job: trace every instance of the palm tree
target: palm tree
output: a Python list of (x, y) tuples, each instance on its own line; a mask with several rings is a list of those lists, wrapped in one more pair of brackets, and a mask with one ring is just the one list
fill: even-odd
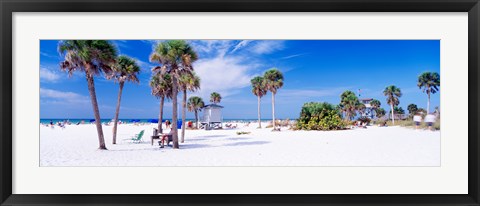
[(196, 113), (195, 114), (196, 128), (198, 128), (198, 113), (205, 105), (204, 100), (203, 102), (202, 98), (195, 96), (193, 96), (188, 99), (188, 106), (187, 104), (188, 111)]
[(260, 108), (261, 98), (266, 95), (267, 91), (265, 84), (264, 78), (260, 76), (258, 76), (251, 79), (252, 91), (252, 92), (256, 97), (257, 95), (258, 105), (258, 124), (259, 124), (258, 128), (261, 128), (261, 115)]
[(405, 114), (405, 112), (403, 108), (401, 107), (395, 106), (394, 109), (394, 113), (397, 114)]
[(375, 109), (380, 108), (381, 104), (382, 103), (378, 100), (376, 99), (372, 99), (374, 100), (370, 101), (370, 104), (373, 109)]
[(152, 90), (152, 95), (157, 96), (155, 97), (160, 98), (160, 108), (158, 126), (158, 132), (163, 133), (162, 123), (163, 121), (163, 111), (164, 103), (165, 99), (171, 99), (172, 97), (172, 83), (171, 76), (167, 73), (163, 74), (159, 73), (155, 73), (151, 78), (150, 83), (149, 83)]
[(155, 71), (157, 71), (163, 74), (168, 72), (171, 76), (172, 82), (172, 129), (173, 149), (179, 149), (178, 136), (177, 124), (178, 116), (177, 100), (178, 90), (178, 80), (182, 72), (189, 72), (193, 71), (193, 62), (197, 60), (198, 56), (191, 46), (184, 40), (168, 40), (170, 41), (159, 42), (155, 47), (153, 52), (150, 56), (150, 62), (157, 62), (161, 65), (152, 69)]
[(427, 105), (427, 113), (429, 113), (430, 101), (430, 94), (434, 94), (439, 90), (440, 82), (440, 77), (438, 73), (434, 72), (424, 72), (418, 77), (418, 81), (417, 85), (421, 90), (423, 87), (423, 92), (427, 93), (428, 98)]
[(193, 71), (191, 72), (183, 72), (180, 76), (178, 80), (180, 89), (183, 93), (182, 110), (182, 125), (181, 138), (180, 142), (184, 144), (185, 128), (185, 124), (187, 105), (187, 91), (189, 91), (193, 92), (199, 89), (200, 87), (200, 79)]
[(114, 46), (110, 42), (103, 40), (68, 40), (64, 41), (61, 41), (58, 46), (59, 53), (63, 55), (65, 59), (60, 64), (61, 69), (68, 72), (71, 77), (75, 71), (85, 72), (89, 92), (93, 109), (99, 142), (99, 149), (106, 150), (100, 115), (95, 89), (94, 80), (94, 76), (103, 73), (110, 73), (112, 70), (112, 66), (115, 62), (117, 52)]
[(284, 82), (284, 77), (282, 73), (276, 68), (271, 68), (265, 72), (264, 77), (265, 85), (266, 89), (272, 93), (272, 119), (273, 125), (274, 131), (276, 127), (275, 120), (275, 95), (279, 89), (283, 86)]
[(387, 98), (387, 103), (391, 106), (392, 124), (394, 124), (394, 106), (396, 106), (400, 103), (399, 100), (399, 99), (402, 95), (400, 88), (397, 87), (393, 85), (389, 85), (391, 86), (386, 87), (384, 91), (383, 92), (384, 94)]
[(383, 117), (386, 113), (386, 111), (382, 108), (377, 108), (376, 111), (376, 117), (379, 118)]
[(362, 108), (361, 104), (362, 105), (359, 101), (358, 97), (351, 91), (347, 90), (340, 95), (341, 99), (340, 106), (345, 115), (345, 117), (347, 120), (351, 120), (351, 118), (355, 116), (357, 110)]
[(362, 103), (358, 102), (360, 103), (358, 103), (356, 108), (358, 112), (361, 112), (359, 113), (363, 116), (365, 114), (366, 110), (366, 105)]
[(374, 100), (370, 101), (370, 104), (373, 110), (373, 112), (374, 110), (376, 114), (377, 113), (377, 109), (380, 108), (381, 104), (382, 103), (378, 100), (376, 99), (372, 99)]
[(118, 56), (116, 65), (113, 67), (113, 71), (109, 77), (115, 79), (113, 80), (119, 83), (119, 90), (115, 115), (113, 129), (113, 137), (112, 144), (116, 144), (117, 128), (119, 114), (120, 108), (121, 97), (124, 85), (126, 81), (137, 83), (140, 81), (137, 76), (140, 72), (140, 68), (137, 64), (134, 59), (126, 56)]
[(411, 105), (410, 103), (407, 107), (408, 112), (409, 110), (409, 116), (412, 117), (413, 117), (415, 113), (416, 113), (418, 109), (417, 105), (412, 103)]
[(214, 104), (220, 103), (222, 98), (220, 94), (216, 92), (213, 92), (212, 94), (211, 92), (210, 101), (211, 102)]

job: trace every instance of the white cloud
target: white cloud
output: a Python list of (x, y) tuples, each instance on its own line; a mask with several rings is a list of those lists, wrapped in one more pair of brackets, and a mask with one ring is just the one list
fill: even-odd
[(255, 68), (245, 62), (242, 58), (236, 57), (227, 57), (220, 56), (213, 58), (200, 60), (194, 64), (195, 71), (201, 79), (201, 90), (194, 94), (201, 96), (205, 101), (209, 101), (209, 96), (211, 92), (218, 92), (224, 97), (234, 94), (240, 89), (250, 85), (250, 80), (253, 76)]
[(151, 71), (151, 70), (154, 66), (154, 64), (150, 64), (152, 63), (142, 61), (137, 58), (134, 58), (134, 59), (138, 65), (142, 70), (142, 72), (146, 72)]
[(288, 59), (297, 57), (305, 55), (305, 53), (300, 53), (302, 54), (296, 54), (283, 57), (279, 58), (282, 59)]
[(51, 54), (44, 52), (40, 52), (40, 55), (51, 58), (60, 58), (60, 55), (56, 54)]
[(195, 40), (193, 41), (189, 41), (189, 43), (194, 47), (195, 51), (199, 53), (200, 58), (210, 58), (213, 56), (224, 56), (231, 48), (234, 42), (233, 40)]
[(60, 80), (60, 76), (57, 72), (51, 71), (53, 70), (47, 69), (42, 67), (41, 69), (40, 67), (40, 79), (41, 81), (52, 82), (56, 82), (59, 78)]
[(284, 46), (284, 41), (281, 41), (269, 40), (267, 41), (256, 41), (256, 42), (253, 46), (251, 51), (254, 53), (259, 54), (269, 54), (274, 52), (280, 50), (284, 49), (285, 45)]
[(69, 103), (82, 104), (90, 102), (88, 97), (77, 93), (71, 92), (67, 92), (56, 90), (50, 89), (40, 88), (40, 98), (44, 99), (48, 99), (50, 101), (45, 101), (45, 103)]
[(243, 47), (247, 46), (247, 44), (248, 44), (252, 41), (250, 40), (243, 40), (241, 41), (236, 45), (232, 51), (232, 53)]
[(280, 89), (277, 94), (279, 98), (282, 98), (290, 100), (297, 99), (312, 98), (329, 97), (336, 96), (340, 96), (343, 91), (349, 90), (350, 87), (337, 87), (335, 88), (311, 89)]

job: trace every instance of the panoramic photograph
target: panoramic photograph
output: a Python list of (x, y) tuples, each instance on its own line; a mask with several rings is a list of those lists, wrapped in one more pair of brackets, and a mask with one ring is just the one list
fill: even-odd
[(39, 62), (40, 100), (39, 140), (40, 144), (39, 165), (43, 167), (77, 167), (97, 166), (113, 167), (212, 166), (375, 166), (380, 167), (403, 166), (441, 166), (440, 47), (440, 40), (183, 40), (179, 39), (117, 40), (40, 40)]

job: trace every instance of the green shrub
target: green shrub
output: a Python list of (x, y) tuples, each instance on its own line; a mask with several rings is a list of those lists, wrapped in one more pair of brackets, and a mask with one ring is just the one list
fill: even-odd
[(341, 117), (338, 109), (333, 105), (325, 102), (323, 103), (311, 102), (309, 103), (305, 103), (301, 109), (300, 118), (298, 119), (296, 129), (313, 130), (335, 130), (344, 129), (347, 124)]

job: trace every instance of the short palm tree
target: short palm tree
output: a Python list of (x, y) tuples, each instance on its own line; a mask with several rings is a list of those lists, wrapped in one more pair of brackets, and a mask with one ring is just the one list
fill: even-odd
[(257, 95), (258, 105), (258, 128), (261, 128), (261, 112), (260, 108), (261, 102), (261, 98), (266, 95), (267, 91), (265, 84), (264, 78), (260, 76), (258, 76), (251, 79), (252, 91), (252, 92), (256, 97)]
[(125, 56), (119, 56), (115, 65), (113, 68), (113, 72), (109, 75), (109, 78), (113, 78), (115, 82), (119, 82), (119, 90), (115, 115), (114, 119), (113, 132), (113, 137), (112, 144), (116, 144), (117, 128), (120, 106), (121, 98), (124, 85), (125, 82), (131, 82), (138, 83), (139, 81), (138, 76), (140, 72), (140, 68), (137, 64), (135, 60), (129, 57)]
[(399, 99), (402, 95), (400, 88), (397, 87), (393, 85), (389, 85), (391, 86), (386, 87), (384, 91), (383, 92), (384, 94), (387, 98), (387, 103), (391, 106), (392, 124), (394, 124), (395, 123), (394, 118), (394, 107), (398, 105), (399, 105), (400, 102)]
[(376, 114), (378, 108), (380, 108), (381, 104), (382, 103), (378, 100), (376, 99), (372, 99), (374, 100), (370, 101), (370, 105), (373, 110)]
[(99, 142), (99, 149), (106, 150), (100, 115), (95, 89), (94, 80), (94, 76), (99, 75), (102, 73), (111, 73), (113, 64), (115, 63), (117, 52), (113, 44), (104, 40), (66, 40), (59, 43), (58, 48), (59, 52), (64, 56), (64, 61), (60, 62), (60, 67), (63, 71), (67, 71), (71, 77), (75, 71), (84, 72), (87, 80), (89, 92), (93, 109)]
[(187, 105), (187, 91), (193, 92), (198, 90), (199, 88), (200, 90), (200, 79), (193, 71), (191, 72), (185, 72), (181, 74), (178, 80), (179, 84), (179, 90), (183, 92), (182, 111), (182, 126), (181, 137), (180, 142), (183, 143), (184, 142), (185, 130), (185, 124)]
[(409, 116), (412, 117), (414, 116), (418, 109), (417, 105), (412, 103), (413, 104), (409, 104), (407, 107), (408, 112), (409, 110)]
[(284, 77), (282, 73), (276, 68), (272, 68), (272, 69), (267, 70), (264, 75), (265, 86), (267, 90), (271, 92), (272, 94), (272, 118), (273, 126), (274, 130), (276, 128), (275, 117), (275, 95), (279, 89), (283, 86), (284, 82)]
[(152, 95), (153, 95), (160, 99), (159, 121), (158, 122), (158, 132), (163, 133), (162, 123), (163, 121), (163, 113), (164, 103), (165, 99), (171, 99), (172, 95), (172, 83), (171, 76), (167, 73), (163, 74), (159, 73), (155, 73), (151, 78), (150, 83), (149, 82), (152, 91)]
[(158, 71), (162, 73), (169, 73), (172, 79), (172, 129), (173, 149), (179, 149), (178, 134), (177, 126), (178, 114), (177, 102), (178, 88), (178, 80), (183, 72), (189, 72), (193, 71), (193, 62), (198, 59), (197, 53), (193, 49), (186, 41), (182, 40), (168, 40), (170, 41), (159, 42), (155, 47), (153, 52), (150, 56), (150, 61), (159, 63), (161, 65), (153, 68), (154, 71)]
[(195, 114), (195, 119), (196, 123), (195, 127), (198, 128), (198, 113), (205, 105), (204, 100), (203, 102), (202, 98), (195, 96), (193, 96), (188, 99), (188, 103), (187, 105), (188, 111), (196, 113)]
[(378, 118), (379, 118), (383, 117), (386, 113), (385, 109), (381, 108), (377, 108), (375, 111), (377, 119)]
[(357, 97), (354, 92), (347, 90), (340, 95), (341, 100), (340, 103), (340, 107), (344, 113), (347, 120), (351, 120), (355, 115), (357, 110), (361, 110), (362, 105)]
[(371, 102), (370, 100), (370, 104), (373, 109), (376, 109), (380, 107), (381, 106), (381, 102), (379, 100), (375, 99), (374, 98)]
[(434, 72), (424, 72), (418, 77), (418, 81), (417, 86), (421, 89), (423, 89), (423, 92), (427, 93), (428, 98), (427, 105), (427, 113), (430, 113), (430, 96), (431, 94), (435, 94), (439, 89), (440, 83), (440, 76), (438, 73)]
[(366, 109), (366, 105), (362, 103), (359, 102), (357, 105), (356, 110), (357, 108), (357, 110), (362, 116), (365, 115)]
[(211, 92), (210, 101), (211, 102), (214, 104), (220, 103), (222, 98), (220, 94), (216, 92), (213, 92), (212, 94)]

